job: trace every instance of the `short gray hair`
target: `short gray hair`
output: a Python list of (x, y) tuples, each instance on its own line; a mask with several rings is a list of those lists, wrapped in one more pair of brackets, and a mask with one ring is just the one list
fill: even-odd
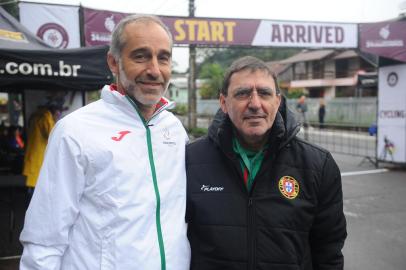
[(162, 21), (159, 17), (152, 15), (138, 14), (136, 15), (130, 15), (122, 19), (116, 26), (112, 34), (111, 39), (109, 52), (112, 54), (115, 59), (120, 59), (121, 53), (123, 48), (125, 47), (126, 41), (123, 35), (125, 27), (129, 24), (135, 22), (153, 22), (161, 26), (165, 30), (169, 37), (172, 47), (173, 41), (172, 34), (166, 25)]
[(265, 62), (255, 57), (251, 56), (246, 56), (238, 59), (234, 61), (226, 71), (224, 77), (222, 85), (220, 92), (225, 96), (227, 96), (229, 84), (230, 84), (230, 79), (233, 74), (240, 71), (246, 70), (255, 71), (259, 70), (264, 71), (271, 75), (275, 83), (275, 90), (277, 95), (281, 94), (278, 86), (277, 79), (275, 74)]

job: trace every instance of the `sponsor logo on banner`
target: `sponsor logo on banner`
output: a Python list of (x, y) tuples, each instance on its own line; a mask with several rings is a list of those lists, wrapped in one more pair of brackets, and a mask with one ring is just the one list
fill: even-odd
[(359, 24), (360, 46), (361, 51), (381, 56), (388, 58), (395, 59), (404, 62), (406, 61), (406, 54), (404, 54), (406, 42), (406, 38), (404, 34), (404, 30), (406, 26), (406, 21), (400, 21), (391, 21), (375, 23), (363, 23)]
[(387, 81), (388, 85), (392, 87), (396, 86), (396, 85), (398, 81), (398, 76), (396, 72), (390, 72), (387, 77)]
[(114, 20), (114, 15), (110, 15), (112, 16), (107, 17), (104, 22), (104, 25), (107, 30), (111, 33), (112, 33), (114, 28), (116, 24)]
[(73, 6), (52, 4), (36, 3), (23, 2), (19, 1), (19, 8), (20, 22), (33, 33), (34, 33), (41, 39), (51, 47), (60, 49), (69, 48), (80, 48), (80, 36), (79, 13), (79, 6)]
[(291, 176), (284, 176), (280, 178), (279, 183), (279, 189), (282, 195), (287, 198), (290, 199), (294, 199), (298, 196), (299, 192), (299, 185), (297, 181)]
[(367, 40), (366, 43), (366, 48), (370, 48), (391, 47), (401, 47), (405, 46), (403, 40), (399, 39), (387, 39), (389, 38), (391, 33), (390, 29), (390, 25), (389, 24), (379, 29), (379, 36), (383, 39), (381, 40)]
[(60, 25), (56, 23), (48, 23), (44, 24), (39, 28), (36, 35), (49, 45), (54, 48), (67, 48), (67, 47), (69, 43), (69, 37), (66, 30)]
[[(106, 43), (110, 42), (111, 38), (112, 31), (113, 31), (116, 24), (116, 22), (113, 14), (104, 19), (104, 24), (105, 31), (92, 31), (90, 35), (92, 43), (93, 42), (106, 42)], [(118, 22), (119, 18), (117, 21)]]

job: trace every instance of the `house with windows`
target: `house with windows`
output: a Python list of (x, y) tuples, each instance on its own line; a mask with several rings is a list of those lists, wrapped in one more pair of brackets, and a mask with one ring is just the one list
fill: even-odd
[[(178, 104), (187, 104), (188, 102), (188, 75), (186, 74), (173, 74), (166, 95), (170, 100), (174, 101)], [(198, 79), (196, 81), (196, 95), (198, 99), (199, 97), (199, 90), (202, 84), (202, 80)]]
[(277, 74), (280, 88), (286, 91), (297, 90), (301, 90), (311, 98), (316, 98), (323, 97), (327, 98), (340, 97), (369, 96), (376, 96), (377, 90), (376, 79), (375, 83), (364, 85), (360, 84), (360, 78), (368, 75), (372, 78), (377, 76), (377, 64), (374, 58), (368, 55), (355, 50), (340, 50), (326, 49), (324, 50), (305, 50), (284, 60), (268, 63), (272, 69)]

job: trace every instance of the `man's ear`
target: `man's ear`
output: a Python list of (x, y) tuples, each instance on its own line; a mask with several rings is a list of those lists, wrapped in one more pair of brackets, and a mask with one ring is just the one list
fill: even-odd
[(113, 74), (113, 75), (117, 76), (117, 75), (119, 72), (119, 63), (117, 59), (109, 52), (107, 54), (107, 62), (110, 69)]
[(226, 102), (226, 98), (221, 92), (219, 99), (220, 107), (225, 114), (227, 114), (227, 110), (225, 102)]

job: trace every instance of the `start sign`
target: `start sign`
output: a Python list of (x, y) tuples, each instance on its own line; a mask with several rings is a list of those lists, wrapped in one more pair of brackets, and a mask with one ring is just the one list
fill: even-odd
[(234, 29), (237, 23), (233, 21), (214, 21), (191, 19), (179, 19), (174, 22), (175, 33), (174, 40), (177, 41), (187, 41), (185, 40), (194, 41), (221, 42), (234, 42)]

